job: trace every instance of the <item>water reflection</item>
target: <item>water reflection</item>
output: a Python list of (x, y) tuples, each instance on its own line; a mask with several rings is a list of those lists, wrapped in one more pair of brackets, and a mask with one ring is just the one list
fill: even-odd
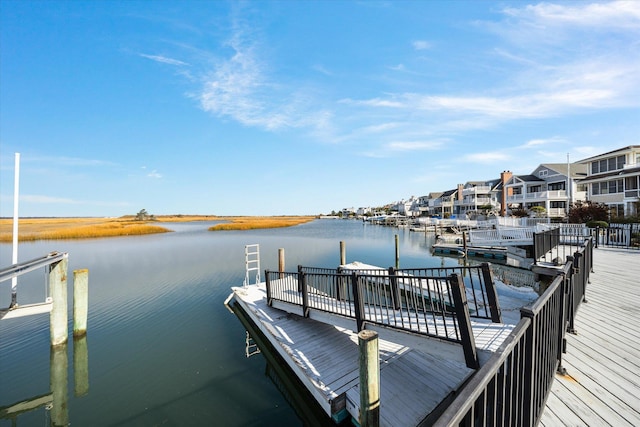
[[(49, 360), (49, 393), (38, 395), (4, 406), (0, 408), (0, 419), (10, 420), (13, 425), (17, 425), (22, 417), (29, 424), (29, 415), (34, 415), (29, 413), (44, 409), (46, 417), (48, 411), (50, 426), (68, 426), (70, 422), (69, 414), (68, 375), (68, 343), (54, 347), (50, 347)], [(73, 339), (73, 364), (75, 397), (79, 397), (87, 395), (89, 391), (89, 377), (87, 336)]]
[[(231, 286), (240, 286), (244, 278), (244, 245), (260, 244), (261, 269), (278, 270), (278, 248), (285, 248), (287, 270), (295, 270), (298, 265), (335, 268), (340, 262), (340, 241), (345, 241), (347, 262), (359, 261), (386, 267), (395, 265), (395, 234), (400, 244), (400, 268), (459, 266), (460, 259), (430, 254), (433, 235), (353, 221), (319, 220), (286, 229), (208, 232), (209, 223), (175, 224), (175, 232), (158, 235), (74, 241), (45, 241), (20, 244), (19, 260), (32, 259), (53, 251), (69, 252), (69, 270), (90, 269), (88, 327), (89, 341), (70, 343), (76, 351), (72, 360), (74, 388), (67, 396), (67, 418), (74, 425), (107, 426), (173, 424), (209, 426), (213, 422), (227, 426), (265, 425), (301, 425), (307, 418), (279, 391), (280, 387), (271, 374), (274, 368), (265, 369), (264, 356), (245, 358), (245, 327), (224, 308), (223, 302), (229, 294)], [(51, 362), (59, 359), (49, 355), (49, 332), (48, 315), (0, 321), (0, 405), (43, 397), (50, 386)], [(23, 304), (41, 301), (44, 295), (44, 272), (34, 271), (18, 282), (18, 301)], [(42, 406), (38, 410), (22, 414), (19, 419), (23, 425), (43, 424), (38, 418), (51, 413)], [(11, 245), (0, 243), (0, 266), (11, 265)], [(91, 386), (89, 391), (88, 375), (81, 374), (89, 362), (78, 355), (91, 354)], [(7, 306), (11, 294), (0, 287), (0, 306)]]

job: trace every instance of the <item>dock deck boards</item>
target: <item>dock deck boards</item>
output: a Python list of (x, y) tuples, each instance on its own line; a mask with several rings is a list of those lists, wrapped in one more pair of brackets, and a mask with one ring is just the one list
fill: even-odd
[(640, 252), (612, 249), (595, 249), (594, 254), (594, 265), (586, 293), (587, 303), (582, 303), (577, 313), (575, 324), (577, 335), (567, 333), (567, 352), (563, 356), (563, 365), (567, 371), (567, 376), (557, 375), (540, 422), (540, 426), (640, 426), (640, 331), (638, 327), (640, 320)]
[[(352, 416), (359, 412), (359, 379), (357, 334), (349, 329), (331, 325), (305, 318), (270, 307), (266, 303), (266, 291), (263, 285), (254, 285), (244, 288), (234, 288), (234, 301), (240, 305), (309, 390), (328, 415), (332, 415), (332, 405), (341, 399)], [(446, 397), (474, 372), (463, 364), (396, 343), (380, 339), (379, 344), (381, 363), (380, 381), (381, 387), (381, 425), (394, 426), (416, 426)]]

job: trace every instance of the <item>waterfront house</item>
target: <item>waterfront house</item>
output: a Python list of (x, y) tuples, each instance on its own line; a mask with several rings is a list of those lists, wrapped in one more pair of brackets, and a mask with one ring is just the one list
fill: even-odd
[(549, 163), (540, 165), (529, 175), (512, 175), (504, 185), (507, 208), (512, 209), (521, 208), (529, 210), (537, 206), (543, 207), (545, 217), (565, 217), (571, 204), (574, 202), (586, 200), (585, 186), (582, 182), (586, 177), (586, 166), (580, 163), (566, 164)]
[(587, 177), (581, 182), (588, 188), (588, 200), (599, 203), (603, 203), (609, 206), (611, 217), (638, 215), (640, 200), (640, 145), (632, 145), (591, 157), (578, 162), (587, 169)]
[(456, 215), (461, 216), (478, 213), (478, 211), (496, 211), (500, 209), (500, 202), (498, 197), (500, 180), (497, 179), (486, 181), (469, 181), (464, 184), (460, 184), (458, 188), (458, 196), (454, 203), (454, 211)]
[(433, 209), (433, 214), (442, 218), (451, 216), (454, 212), (454, 202), (458, 196), (458, 188), (450, 190), (444, 191), (441, 195), (434, 200)]

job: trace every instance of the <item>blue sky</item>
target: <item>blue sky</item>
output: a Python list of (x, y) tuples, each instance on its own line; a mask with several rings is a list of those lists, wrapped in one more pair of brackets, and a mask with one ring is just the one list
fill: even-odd
[(0, 216), (12, 216), (14, 153), (20, 152), (20, 216), (120, 216), (144, 209), (153, 214), (270, 215), (327, 213), (347, 207), (379, 206), (402, 199), (454, 188), (460, 182), (498, 178), (502, 170), (527, 175), (540, 163), (565, 163), (568, 153), (572, 161), (640, 142), (640, 1), (531, 3), (522, 1), (270, 1), (240, 2), (206, 1), (1, 1), (0, 15)]

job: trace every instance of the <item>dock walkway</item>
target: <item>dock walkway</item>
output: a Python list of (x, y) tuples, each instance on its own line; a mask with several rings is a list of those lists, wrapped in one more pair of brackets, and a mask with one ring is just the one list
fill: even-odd
[(563, 355), (562, 363), (568, 374), (556, 376), (539, 425), (543, 426), (640, 426), (640, 325), (640, 252), (615, 249), (595, 249), (593, 258), (594, 264), (586, 294), (587, 302), (580, 305), (575, 321), (576, 335), (567, 333), (567, 353)]
[[(234, 288), (233, 303), (238, 304), (269, 341), (299, 379), (311, 393), (327, 415), (337, 421), (349, 414), (356, 417), (359, 412), (359, 391), (358, 336), (351, 329), (327, 324), (269, 307), (266, 303), (266, 290), (263, 283), (242, 288)], [(474, 371), (459, 362), (400, 344), (380, 339), (380, 426), (416, 426), (461, 385)]]

